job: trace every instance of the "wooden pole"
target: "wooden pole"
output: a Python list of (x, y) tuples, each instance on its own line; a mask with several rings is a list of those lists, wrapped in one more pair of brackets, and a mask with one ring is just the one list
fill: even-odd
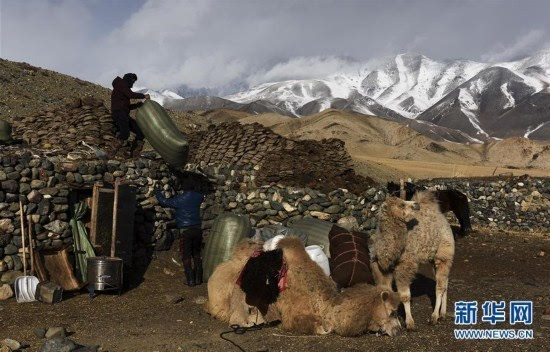
[(23, 258), (24, 276), (27, 276), (26, 251), (26, 245), (25, 236), (26, 238), (24, 222), (23, 210), (23, 206), (21, 201), (19, 202), (20, 208), (20, 214), (21, 230), (23, 253)]
[(30, 215), (27, 216), (28, 224), (28, 232), (29, 240), (30, 256), (31, 272), (30, 270), (31, 275), (35, 275), (34, 255), (34, 251), (33, 247), (34, 247), (32, 236), (33, 231), (32, 230), (32, 219)]
[(406, 200), (406, 196), (405, 185), (404, 179), (400, 179), (400, 198), (404, 200)]

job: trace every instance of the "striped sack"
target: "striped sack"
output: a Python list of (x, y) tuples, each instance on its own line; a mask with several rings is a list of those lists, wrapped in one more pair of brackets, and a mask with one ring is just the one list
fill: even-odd
[(335, 225), (329, 234), (331, 258), (331, 278), (341, 287), (350, 287), (356, 284), (365, 282), (370, 284), (374, 284), (374, 280), (370, 268), (370, 260), (368, 246), (368, 235), (357, 231), (349, 231)]

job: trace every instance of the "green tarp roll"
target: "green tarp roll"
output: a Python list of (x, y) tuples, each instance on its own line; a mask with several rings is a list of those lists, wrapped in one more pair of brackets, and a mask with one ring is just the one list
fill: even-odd
[(86, 213), (87, 209), (86, 203), (82, 201), (75, 206), (74, 211), (74, 215), (70, 222), (74, 243), (74, 247), (76, 266), (76, 273), (81, 282), (85, 282), (87, 279), (87, 258), (95, 257), (95, 255), (93, 247), (89, 241), (86, 229), (82, 221), (81, 220)]
[(251, 223), (247, 216), (230, 213), (225, 213), (218, 216), (215, 220), (206, 242), (203, 258), (204, 266), (203, 279), (207, 280), (214, 271), (217, 265), (231, 258), (235, 246), (242, 238), (247, 238), (251, 230)]
[(329, 233), (334, 225), (332, 223), (314, 218), (304, 218), (288, 224), (286, 225), (291, 228), (298, 229), (307, 234), (307, 246), (314, 245), (323, 245), (323, 252), (330, 258), (330, 249)]
[(180, 131), (162, 106), (154, 101), (150, 100), (146, 100), (137, 110), (136, 120), (138, 125), (151, 145), (161, 156), (167, 163), (174, 167), (182, 167), (187, 163), (189, 148), (188, 143), (184, 136)]

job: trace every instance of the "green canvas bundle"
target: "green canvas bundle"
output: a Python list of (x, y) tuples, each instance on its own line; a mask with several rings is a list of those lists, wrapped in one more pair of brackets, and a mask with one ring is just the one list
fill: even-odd
[(247, 216), (230, 213), (225, 213), (218, 216), (215, 220), (207, 240), (203, 256), (203, 262), (204, 270), (203, 275), (204, 281), (208, 279), (214, 271), (217, 265), (231, 258), (235, 245), (241, 240), (248, 237), (252, 228), (250, 221)]
[(307, 235), (307, 246), (314, 245), (319, 245), (323, 247), (323, 252), (330, 258), (330, 249), (329, 251), (330, 244), (329, 237), (329, 233), (334, 225), (332, 223), (314, 218), (304, 218), (288, 224), (287, 225), (288, 227), (299, 230)]
[(150, 100), (146, 100), (137, 110), (136, 120), (138, 125), (144, 134), (147, 140), (151, 145), (161, 156), (166, 162), (172, 166), (177, 168), (185, 166), (188, 158), (189, 148), (188, 142), (162, 106), (154, 101)]

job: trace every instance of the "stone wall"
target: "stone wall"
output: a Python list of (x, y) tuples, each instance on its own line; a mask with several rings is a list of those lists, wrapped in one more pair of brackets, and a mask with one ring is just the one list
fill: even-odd
[[(219, 214), (225, 211), (230, 211), (249, 215), (254, 225), (261, 226), (268, 223), (282, 222), (283, 224), (307, 216), (335, 222), (344, 217), (353, 216), (363, 231), (371, 232), (376, 226), (376, 211), (387, 196), (385, 187), (371, 187), (367, 191), (357, 194), (341, 189), (326, 192), (300, 187), (291, 187), (280, 184), (263, 185), (255, 180), (254, 169), (244, 168), (240, 170), (210, 167), (205, 169), (208, 173), (215, 174), (220, 181), (215, 195), (207, 199), (203, 215), (206, 227), (210, 226), (210, 222)], [(448, 187), (455, 188), (466, 194), (470, 200), (471, 218), (473, 226), (496, 228), (507, 230), (524, 231), (550, 232), (550, 179), (537, 179), (513, 178), (504, 180), (490, 179), (467, 180), (455, 179), (427, 181), (418, 182), (429, 187)], [(251, 180), (260, 187), (246, 188), (236, 180)], [(449, 214), (450, 219), (454, 222), (453, 215)]]
[[(154, 154), (148, 155), (140, 159), (123, 161), (109, 160), (66, 161), (57, 157), (38, 157), (23, 149), (19, 154), (5, 155), (0, 158), (0, 272), (21, 268), (21, 234), (19, 222), (19, 199), (24, 204), (24, 214), (32, 217), (34, 234), (42, 248), (56, 247), (72, 243), (72, 234), (69, 227), (69, 195), (77, 189), (91, 189), (95, 182), (111, 183), (119, 176), (137, 187), (137, 210), (135, 216), (136, 241), (135, 252), (161, 247), (169, 232), (174, 236), (177, 232), (172, 210), (160, 208), (153, 193), (153, 184), (158, 183), (168, 195), (173, 194), (180, 185), (165, 163)], [(327, 192), (304, 187), (289, 186), (281, 183), (262, 184), (257, 178), (258, 168), (248, 165), (210, 166), (203, 164), (187, 165), (187, 170), (193, 172), (199, 170), (207, 175), (212, 183), (213, 192), (208, 195), (203, 206), (203, 226), (207, 233), (217, 215), (227, 211), (249, 215), (254, 226), (280, 222), (284, 224), (305, 217), (313, 217), (333, 222), (355, 219), (362, 230), (368, 232), (374, 231), (376, 224), (376, 212), (386, 197), (386, 190), (381, 187), (372, 187), (358, 194), (345, 189), (338, 189)], [(429, 186), (455, 187), (468, 195), (472, 212), (472, 225), (522, 231), (550, 232), (550, 179), (518, 179), (504, 180), (442, 180), (421, 182)]]
[(119, 177), (123, 177), (137, 188), (137, 208), (135, 216), (136, 242), (136, 249), (154, 246), (156, 239), (164, 233), (175, 229), (172, 212), (158, 207), (153, 192), (153, 183), (159, 183), (167, 191), (173, 191), (175, 177), (161, 160), (154, 158), (144, 158), (122, 162), (115, 160), (75, 161), (69, 162), (55, 157), (49, 158), (33, 156), (31, 152), (23, 150), (18, 154), (0, 156), (0, 272), (21, 268), (21, 250), (22, 242), (19, 215), (19, 201), (22, 201), (25, 218), (25, 226), (27, 226), (27, 215), (31, 216), (34, 236), (38, 243), (38, 248), (54, 248), (73, 243), (69, 222), (71, 217), (70, 210), (71, 192), (87, 192), (90, 196), (92, 187), (97, 181), (107, 185)]
[(351, 161), (351, 157), (346, 151), (344, 142), (337, 139), (325, 139), (320, 141), (308, 140), (290, 140), (257, 123), (245, 125), (235, 122), (231, 122), (209, 127), (208, 131), (202, 132), (189, 136), (190, 152), (189, 162), (194, 163), (202, 162), (208, 165), (232, 164), (239, 166), (252, 164), (258, 166), (257, 178), (260, 183), (265, 184), (281, 182), (289, 186), (314, 187), (327, 192), (337, 188), (346, 188), (357, 193), (363, 192), (374, 184), (373, 179), (355, 174)]

